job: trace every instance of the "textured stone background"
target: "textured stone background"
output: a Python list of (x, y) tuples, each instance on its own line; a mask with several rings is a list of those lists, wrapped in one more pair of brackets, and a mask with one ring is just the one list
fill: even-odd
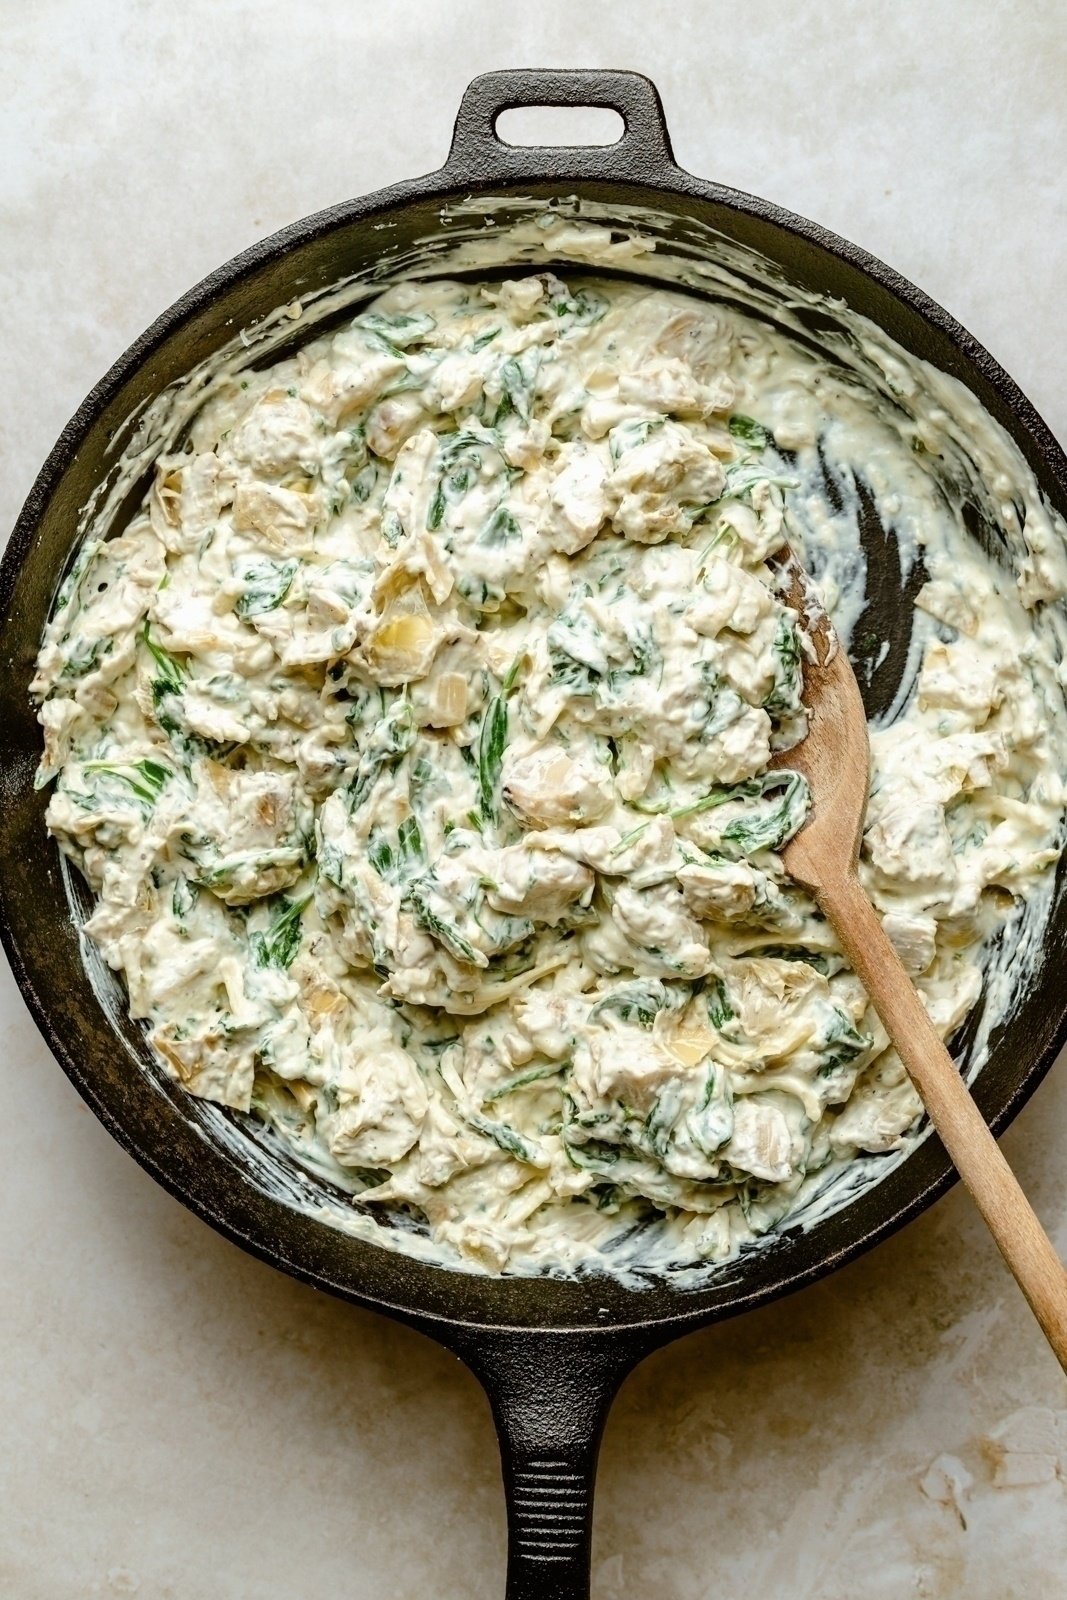
[[(139, 330), (190, 283), (253, 239), (334, 200), (440, 165), (462, 88), (475, 72), (505, 65), (605, 65), (641, 68), (658, 81), (682, 165), (776, 199), (858, 240), (940, 298), (997, 354), (1065, 438), (1067, 383), (1061, 300), (1066, 251), (1067, 15), (1062, 1), (898, 0), (891, 8), (839, 0), (515, 5), (484, 0), (135, 2), (0, 1), (0, 177), (3, 405), (0, 409), (0, 527), (8, 528), (42, 458), (85, 391)], [(504, 1517), (489, 1413), (472, 1379), (429, 1341), (286, 1281), (214, 1236), (151, 1183), (109, 1140), (50, 1061), (5, 970), (0, 975), (0, 1077), (8, 1131), (0, 1171), (0, 1594), (23, 1600), (141, 1595), (148, 1600), (299, 1600), (314, 1594), (381, 1600), (478, 1600), (503, 1594)], [(660, 1353), (626, 1384), (609, 1424), (599, 1484), (595, 1600), (652, 1595), (658, 1600), (899, 1600), (903, 1595), (995, 1600), (1058, 1594), (1067, 1565), (1067, 1388), (964, 1197), (957, 1193), (873, 1255), (803, 1295)], [(1060, 1069), (1039, 1091), (1004, 1143), (1027, 1188), (1067, 1253), (1067, 1077)]]

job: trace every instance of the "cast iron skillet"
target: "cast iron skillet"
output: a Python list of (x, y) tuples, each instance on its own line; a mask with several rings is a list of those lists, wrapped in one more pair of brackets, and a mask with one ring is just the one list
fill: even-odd
[[(63, 1069), (108, 1130), (164, 1187), (228, 1238), (299, 1279), (410, 1323), (458, 1353), (486, 1387), (498, 1429), (508, 1505), (510, 1600), (587, 1596), (593, 1480), (599, 1440), (610, 1402), (625, 1375), (647, 1352), (699, 1326), (742, 1312), (815, 1280), (890, 1234), (940, 1196), (954, 1178), (942, 1147), (932, 1138), (845, 1209), (748, 1256), (708, 1286), (687, 1292), (662, 1281), (631, 1289), (610, 1278), (495, 1279), (450, 1272), (345, 1234), (266, 1193), (232, 1149), (206, 1137), (183, 1092), (130, 1060), (150, 1058), (135, 1027), (106, 1019), (84, 970), (55, 851), (44, 836), (45, 796), (32, 787), (41, 738), (27, 690), (32, 664), (59, 575), (69, 560), (78, 512), (106, 471), (105, 451), (132, 411), (254, 320), (302, 290), (324, 286), (444, 225), (441, 202), (475, 194), (576, 195), (609, 204), (653, 206), (675, 218), (680, 235), (696, 220), (776, 261), (795, 283), (832, 293), (879, 324), (905, 348), (959, 377), (1016, 440), (1050, 500), (1067, 517), (1067, 462), (1044, 424), (1004, 371), (940, 307), (880, 263), (835, 236), (777, 207), (694, 178), (675, 165), (657, 91), (646, 78), (623, 72), (514, 71), (476, 78), (462, 99), (449, 158), (442, 170), (300, 221), (218, 269), (162, 316), (113, 367), (62, 433), (27, 500), (0, 567), (0, 934), (26, 1002)], [(994, 1131), (1004, 1129), (1047, 1070), (1067, 1032), (1067, 915), (1060, 882), (1039, 983), (997, 1034), (974, 1093)], [(498, 114), (515, 105), (589, 105), (616, 109), (626, 129), (614, 147), (538, 149), (508, 147), (494, 133)], [(896, 573), (881, 598), (885, 613), (901, 609)]]

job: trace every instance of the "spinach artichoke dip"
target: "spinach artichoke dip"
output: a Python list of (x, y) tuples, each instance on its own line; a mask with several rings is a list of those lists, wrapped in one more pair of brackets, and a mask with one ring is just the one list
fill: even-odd
[[(925, 516), (925, 579), (914, 593), (916, 658), (897, 706), (874, 729), (862, 879), (942, 1035), (955, 1031), (983, 989), (982, 950), (1051, 879), (1063, 817), (1063, 693), (1053, 648), (1034, 631), (1042, 562), (1008, 581), (931, 489), (928, 465), (953, 450), (945, 410), (876, 419), (846, 375), (741, 309), (630, 281), (539, 271), (506, 280), (403, 282), (287, 358), (219, 382), (156, 469), (148, 498), (118, 537), (87, 540), (61, 591), (37, 663), (50, 830), (96, 894), (86, 933), (124, 980), (161, 1063), (192, 1094), (258, 1116), (362, 1215), (412, 1218), (445, 1261), (494, 1272), (610, 1267), (613, 1245), (650, 1221), (667, 1232), (674, 1262), (723, 1261), (791, 1215), (821, 1175), (912, 1137), (921, 1105), (829, 927), (783, 870), (778, 851), (803, 823), (810, 800), (801, 776), (767, 763), (804, 736), (803, 638), (765, 563), (788, 537), (811, 563), (844, 636), (854, 616), (855, 526), (845, 505), (861, 472), (886, 517)], [(833, 458), (839, 494), (816, 504), (813, 470)]]

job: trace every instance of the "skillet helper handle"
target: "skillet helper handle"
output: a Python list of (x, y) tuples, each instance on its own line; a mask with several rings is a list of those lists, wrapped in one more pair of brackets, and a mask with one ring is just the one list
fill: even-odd
[(861, 979), (927, 1109), (935, 1129), (1017, 1281), (1061, 1366), (1067, 1372), (1067, 1272), (945, 1047), (858, 879), (850, 873), (838, 882), (823, 885), (816, 895), (821, 908), (833, 925), (852, 968)]
[[(490, 72), (476, 77), (465, 90), (456, 119), (451, 149), (441, 176), (455, 182), (473, 182), (585, 178), (655, 183), (677, 171), (660, 97), (654, 83), (639, 73), (617, 70), (518, 69)], [(624, 132), (615, 144), (576, 146), (519, 146), (506, 144), (496, 133), (496, 122), (503, 110), (531, 106), (604, 108), (616, 111), (624, 122)]]
[(589, 1600), (592, 1516), (595, 1473), (601, 1437), (610, 1406), (623, 1379), (649, 1348), (622, 1334), (483, 1329), (469, 1330), (466, 1338), (451, 1336), (448, 1343), (475, 1374), (487, 1392), (497, 1430), (507, 1507), (508, 1549), (506, 1600)]

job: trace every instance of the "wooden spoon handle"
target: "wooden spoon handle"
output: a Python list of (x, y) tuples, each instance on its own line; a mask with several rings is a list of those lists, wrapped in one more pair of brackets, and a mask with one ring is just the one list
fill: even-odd
[(852, 968), (860, 978), (929, 1113), (930, 1119), (1031, 1307), (1062, 1367), (1067, 1371), (1067, 1273), (970, 1094), (857, 878), (851, 875), (821, 888), (816, 898), (833, 927)]

